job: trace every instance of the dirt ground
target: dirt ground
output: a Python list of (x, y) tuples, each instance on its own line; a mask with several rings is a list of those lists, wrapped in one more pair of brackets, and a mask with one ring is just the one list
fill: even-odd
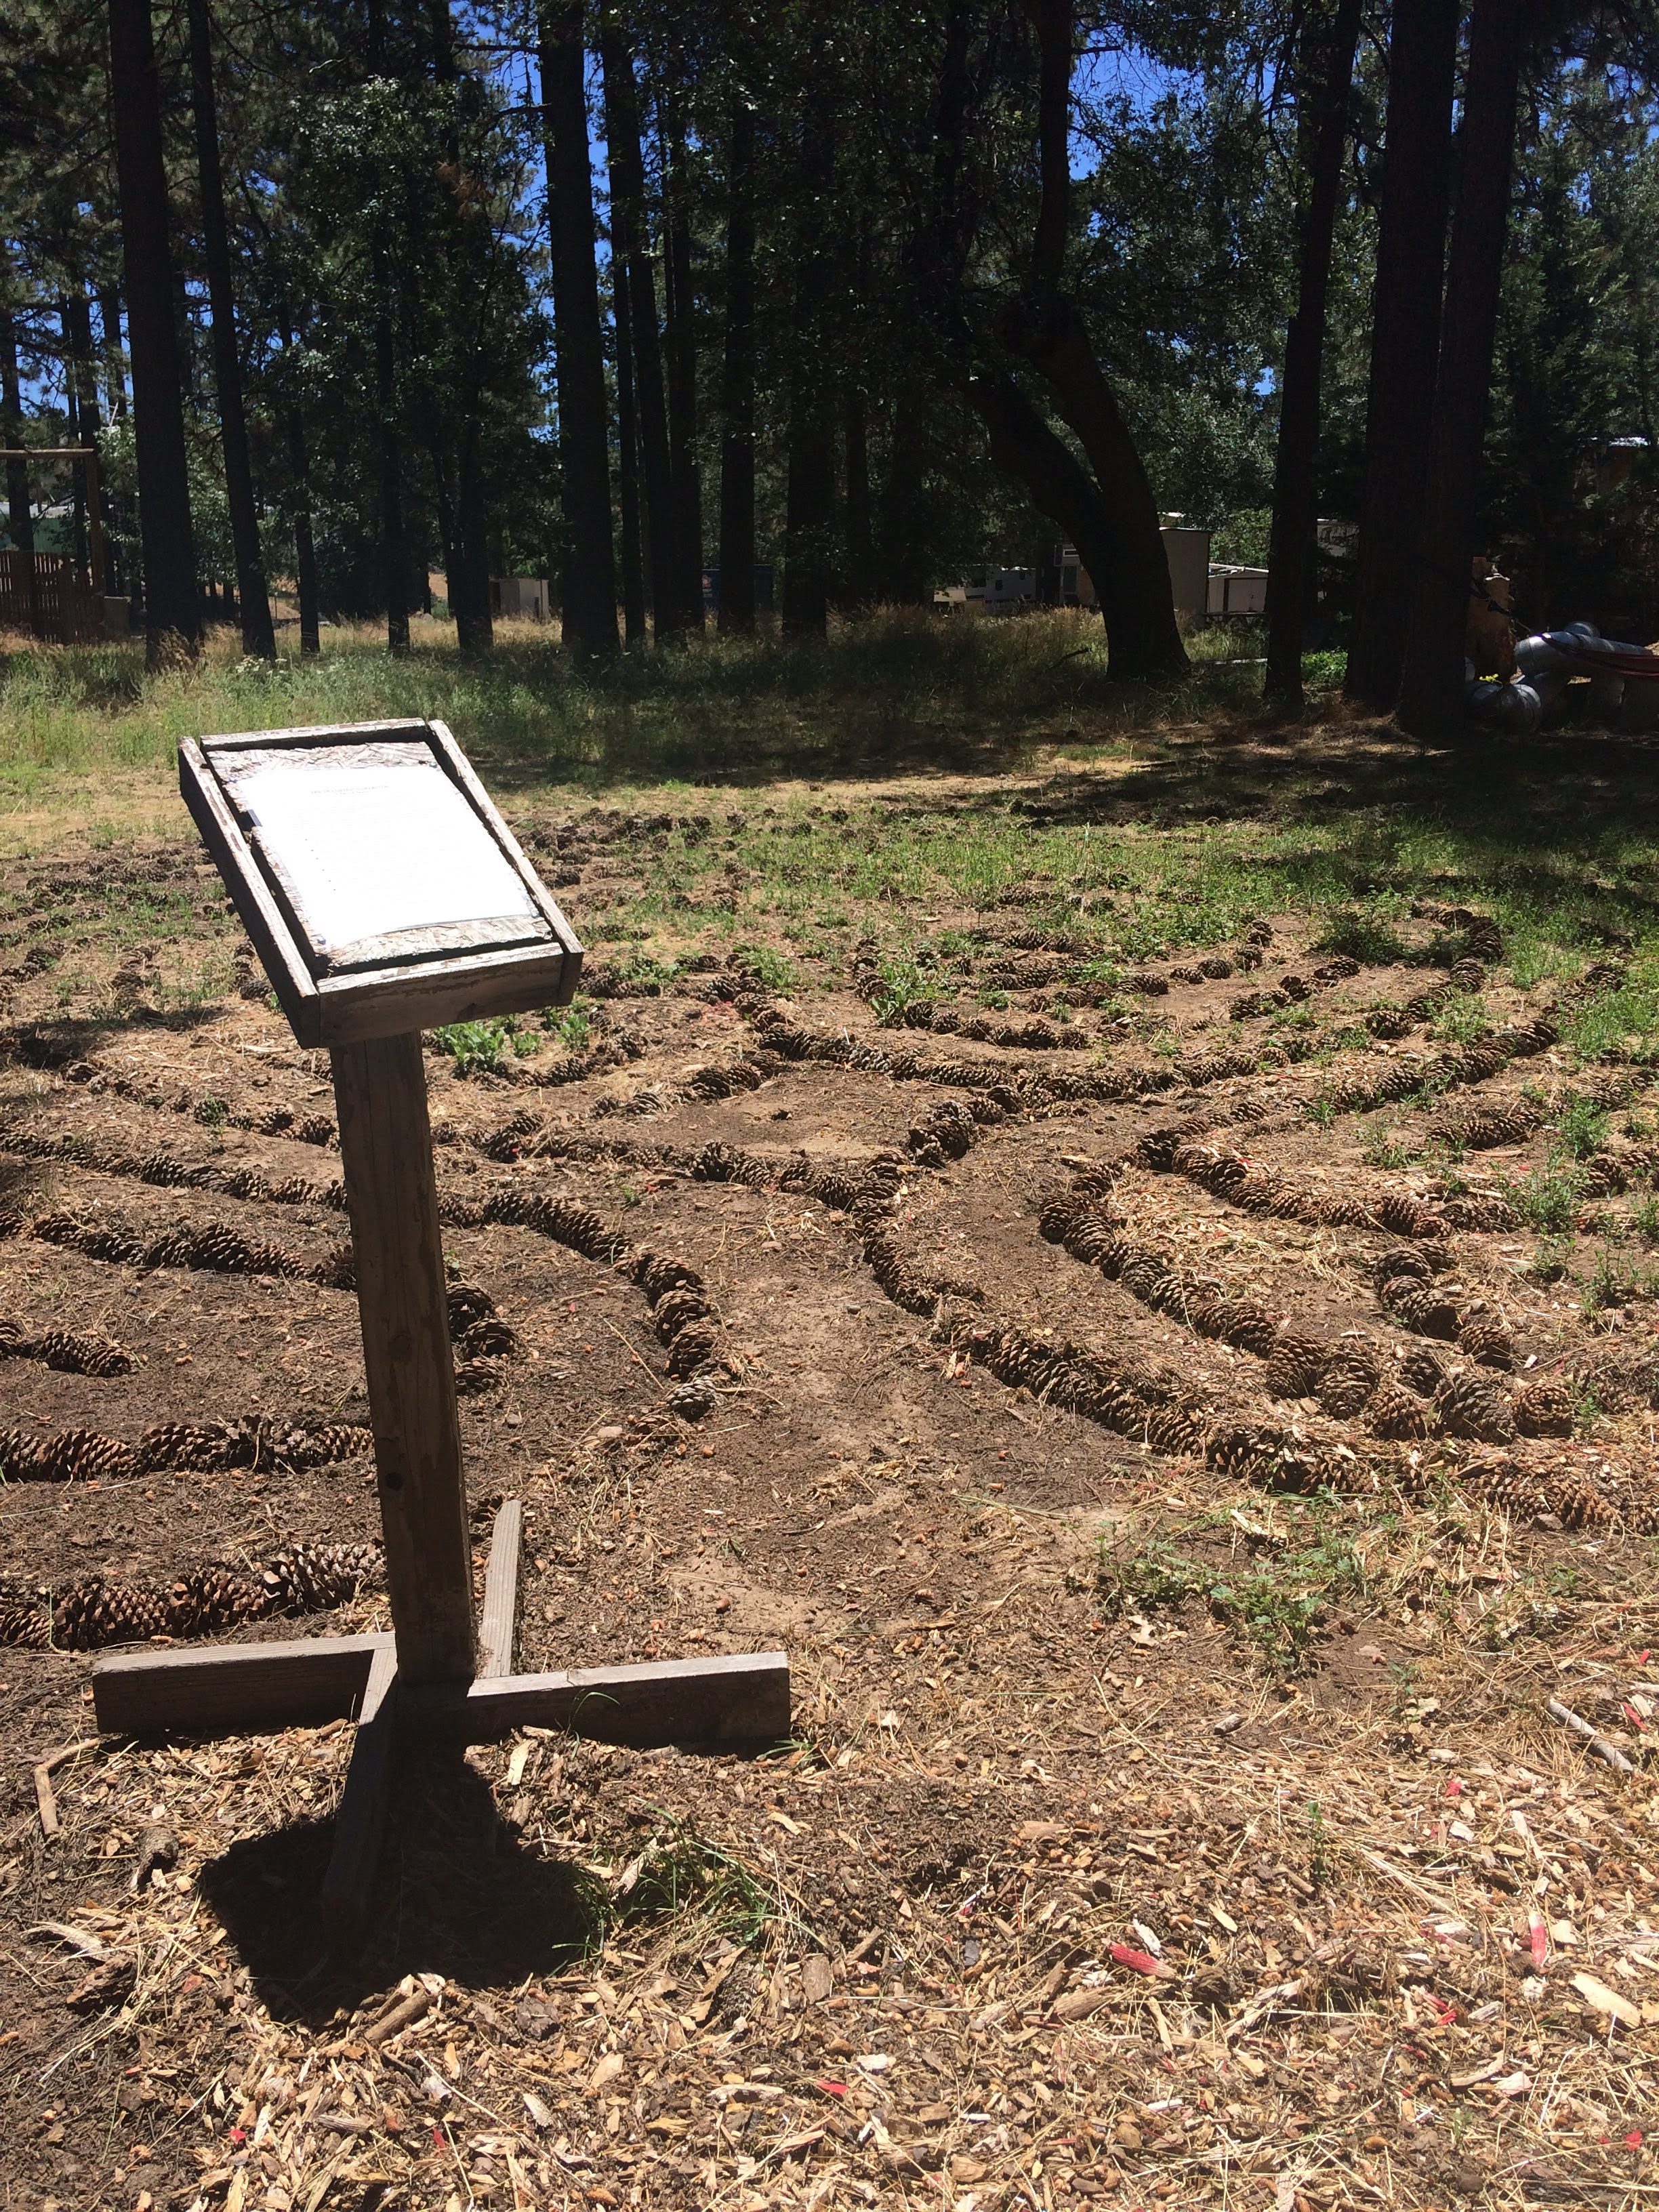
[(609, 2206), (1410, 2206), (1649, 2203), (1659, 2002), (1653, 1328), (1656, 1139), (1641, 867), (1437, 845), (1304, 834), (1320, 793), (1265, 754), (1239, 838), (1215, 854), (1115, 770), (508, 804), (592, 951), (575, 1020), (432, 1043), (428, 1060), (478, 1561), (500, 1497), (526, 1508), (519, 1663), (526, 1669), (786, 1646), (793, 1672), (794, 1736), (758, 1759), (631, 1753), (532, 1730), (461, 1758), (404, 1761), (375, 1923), (361, 1957), (330, 1958), (316, 1917), (348, 1725), (199, 1743), (97, 1737), (87, 1645), (153, 1634), (282, 1637), (386, 1626), (373, 1557), (295, 1549), (373, 1543), (378, 1522), (326, 1058), (295, 1048), (196, 848), (177, 841), (18, 860), (1, 884), (0, 1602), (6, 1794), (0, 1812), (0, 2201), (9, 2212)]

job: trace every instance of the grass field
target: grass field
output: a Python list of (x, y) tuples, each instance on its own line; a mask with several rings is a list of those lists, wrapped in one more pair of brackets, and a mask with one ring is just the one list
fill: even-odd
[[(471, 672), (432, 635), (399, 665), (355, 635), (313, 667), (143, 680), (128, 653), (10, 658), (3, 678), (0, 1117), (0, 1706), (14, 1749), (0, 1827), (7, 2184), (14, 2206), (443, 2212), (491, 2205), (1314, 2208), (1649, 2203), (1659, 2024), (1654, 1428), (1659, 1407), (1659, 950), (1651, 753), (1595, 735), (1472, 756), (1425, 755), (1321, 692), (1299, 726), (1264, 718), (1237, 637), (1166, 694), (1115, 690), (1086, 626), (1062, 616), (999, 625), (881, 622), (814, 651), (708, 648), (578, 684), (531, 632)], [(427, 1054), (475, 1536), (503, 1493), (527, 1512), (520, 1664), (532, 1668), (787, 1646), (795, 1735), (761, 1760), (635, 1753), (532, 1732), (453, 1764), (405, 1762), (380, 1913), (361, 1958), (327, 1957), (314, 1911), (348, 1742), (339, 1725), (207, 1745), (88, 1740), (88, 1654), (112, 1642), (381, 1628), (375, 1500), (326, 1061), (295, 1048), (171, 792), (181, 733), (410, 712), (450, 720), (591, 949), (575, 1006), (434, 1035)], [(66, 1746), (46, 1837), (30, 1765)], [(376, 2022), (416, 1991), (425, 2013), (388, 2039)], [(172, 1863), (130, 1887), (148, 1828)]]

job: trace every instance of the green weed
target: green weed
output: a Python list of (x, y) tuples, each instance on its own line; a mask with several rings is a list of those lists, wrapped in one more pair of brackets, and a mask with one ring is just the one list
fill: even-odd
[(688, 1822), (665, 1815), (645, 1847), (624, 1871), (614, 1893), (614, 1912), (620, 1923), (667, 1917), (684, 1918), (687, 1923), (680, 1948), (706, 1948), (712, 1939), (722, 1938), (744, 1948), (755, 1944), (777, 1909), (772, 1893), (742, 1862), (699, 1834)]
[(1571, 1229), (1583, 1198), (1585, 1178), (1581, 1169), (1553, 1158), (1549, 1164), (1507, 1187), (1505, 1193), (1526, 1225), (1544, 1236), (1560, 1237)]
[(1394, 1127), (1374, 1124), (1366, 1129), (1362, 1142), (1362, 1156), (1368, 1165), (1379, 1169), (1397, 1170), (1406, 1168), (1416, 1156), (1414, 1149), (1402, 1140)]
[(443, 1025), (432, 1033), (440, 1048), (455, 1060), (457, 1075), (464, 1077), (495, 1072), (508, 1055), (528, 1056), (538, 1049), (540, 1040), (535, 1032), (521, 1028), (514, 1016)]
[(1313, 1528), (1303, 1543), (1288, 1543), (1238, 1572), (1208, 1565), (1178, 1551), (1168, 1537), (1158, 1535), (1132, 1552), (1103, 1539), (1097, 1582), (1098, 1601), (1108, 1617), (1201, 1598), (1213, 1615), (1231, 1626), (1276, 1672), (1292, 1674), (1305, 1666), (1334, 1599), (1364, 1588), (1364, 1572), (1351, 1541), (1331, 1525), (1328, 1511), (1316, 1506)]
[(1412, 958), (1411, 951), (1386, 914), (1373, 908), (1337, 909), (1329, 915), (1314, 949), (1320, 953), (1347, 956), (1369, 967), (1401, 963)]
[(1594, 1156), (1605, 1144), (1609, 1117), (1607, 1109), (1592, 1099), (1574, 1096), (1562, 1112), (1558, 1127), (1558, 1147), (1571, 1159), (1583, 1161)]
[(585, 1048), (591, 1041), (592, 1024), (591, 1003), (579, 996), (568, 1006), (544, 1009), (541, 1017), (544, 1030), (572, 1052)]

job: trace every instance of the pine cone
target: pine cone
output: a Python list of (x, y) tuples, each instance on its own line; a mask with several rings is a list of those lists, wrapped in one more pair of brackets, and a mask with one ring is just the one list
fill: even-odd
[(1516, 1427), (1523, 1436), (1561, 1438), (1572, 1434), (1577, 1411), (1571, 1392), (1558, 1379), (1542, 1377), (1522, 1384), (1517, 1394), (1515, 1407)]
[(1520, 1217), (1512, 1205), (1496, 1193), (1479, 1193), (1454, 1196), (1446, 1200), (1443, 1208), (1449, 1224), (1457, 1229), (1479, 1232), (1510, 1231), (1519, 1225)]
[(21, 1596), (0, 1595), (0, 1644), (41, 1650), (51, 1644), (52, 1626), (50, 1615), (43, 1603)]
[(447, 1304), (450, 1329), (453, 1336), (496, 1312), (495, 1301), (486, 1291), (476, 1285), (457, 1284), (449, 1285), (447, 1291)]
[(659, 1300), (653, 1312), (653, 1322), (660, 1340), (667, 1344), (688, 1324), (708, 1315), (710, 1310), (708, 1301), (697, 1291), (683, 1286), (669, 1291)]
[(372, 1543), (327, 1543), (301, 1542), (277, 1553), (262, 1568), (260, 1582), (268, 1611), (307, 1612), (330, 1610), (356, 1596), (362, 1587), (377, 1581), (384, 1567), (380, 1546)]
[(190, 1637), (220, 1632), (250, 1619), (259, 1618), (272, 1608), (264, 1586), (229, 1568), (210, 1567), (188, 1571), (171, 1586), (167, 1595), (167, 1630), (175, 1636)]
[(38, 1472), (44, 1479), (68, 1481), (97, 1480), (106, 1481), (131, 1479), (141, 1471), (138, 1454), (124, 1442), (85, 1429), (64, 1431), (38, 1444)]
[(488, 1315), (467, 1327), (454, 1340), (454, 1348), (468, 1359), (516, 1357), (522, 1346), (515, 1331), (497, 1315)]
[(15, 1350), (57, 1370), (106, 1378), (133, 1370), (137, 1364), (131, 1353), (111, 1340), (82, 1336), (61, 1329), (51, 1329), (34, 1339), (19, 1339)]
[(1454, 962), (1449, 972), (1449, 980), (1454, 990), (1465, 994), (1477, 994), (1484, 988), (1486, 979), (1486, 969), (1478, 959), (1465, 957)]
[(1386, 1251), (1374, 1262), (1373, 1277), (1379, 1289), (1392, 1280), (1407, 1278), (1421, 1282), (1429, 1282), (1433, 1272), (1426, 1257), (1419, 1251), (1408, 1247), (1395, 1247)]
[(1413, 1018), (1403, 1007), (1379, 1006), (1368, 1011), (1363, 1017), (1363, 1025), (1371, 1036), (1380, 1041), (1391, 1042), (1404, 1037), (1413, 1026)]
[(1480, 1364), (1506, 1370), (1514, 1369), (1514, 1346), (1508, 1331), (1499, 1322), (1490, 1318), (1476, 1318), (1465, 1322), (1460, 1329), (1456, 1340), (1458, 1349)]
[(1324, 1340), (1288, 1325), (1278, 1331), (1268, 1356), (1264, 1384), (1269, 1395), (1280, 1398), (1297, 1398), (1313, 1395), (1325, 1362), (1328, 1348)]
[(693, 1322), (678, 1331), (669, 1350), (666, 1371), (677, 1377), (688, 1377), (714, 1358), (719, 1346), (719, 1329), (713, 1322)]
[(1407, 1194), (1388, 1193), (1376, 1203), (1376, 1211), (1383, 1225), (1395, 1233), (1414, 1238), (1426, 1238), (1439, 1236), (1444, 1228), (1443, 1218), (1437, 1211)]
[(633, 1279), (653, 1304), (672, 1290), (683, 1286), (700, 1290), (703, 1280), (697, 1272), (684, 1262), (645, 1249), (635, 1254), (629, 1271)]
[(1445, 1382), (1446, 1370), (1438, 1355), (1427, 1344), (1410, 1347), (1401, 1358), (1398, 1372), (1402, 1382), (1420, 1396), (1432, 1398)]
[(1382, 1286), (1379, 1295), (1382, 1303), (1407, 1327), (1424, 1334), (1449, 1340), (1455, 1337), (1460, 1322), (1455, 1306), (1439, 1290), (1405, 1276), (1392, 1278)]
[(1508, 1395), (1471, 1371), (1448, 1376), (1432, 1402), (1437, 1417), (1448, 1435), (1494, 1443), (1513, 1441), (1516, 1427), (1515, 1409)]
[(1221, 1340), (1258, 1358), (1269, 1358), (1279, 1328), (1273, 1316), (1246, 1299), (1228, 1300), (1222, 1327), (1217, 1331)]
[(167, 1606), (160, 1593), (106, 1582), (100, 1576), (70, 1584), (58, 1595), (52, 1608), (52, 1643), (58, 1649), (93, 1650), (116, 1643), (138, 1641), (167, 1632)]
[(1379, 1385), (1381, 1368), (1376, 1353), (1369, 1346), (1352, 1341), (1337, 1343), (1328, 1352), (1318, 1377), (1316, 1393), (1322, 1409), (1335, 1419), (1352, 1419), (1360, 1413)]
[(454, 1386), (459, 1397), (482, 1395), (500, 1386), (501, 1376), (498, 1362), (487, 1358), (469, 1358), (457, 1361), (454, 1369)]
[(1431, 1419), (1423, 1401), (1392, 1377), (1383, 1378), (1364, 1412), (1366, 1426), (1381, 1439), (1397, 1441), (1418, 1439), (1430, 1434)]

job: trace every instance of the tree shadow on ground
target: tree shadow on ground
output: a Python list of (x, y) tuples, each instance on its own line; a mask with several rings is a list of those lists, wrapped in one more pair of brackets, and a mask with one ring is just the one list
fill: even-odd
[(435, 1972), (465, 1986), (498, 1987), (557, 1971), (598, 1944), (605, 1927), (605, 1893), (594, 1878), (572, 1862), (530, 1850), (498, 1816), (489, 1786), (458, 1748), (418, 1746), (403, 1749), (395, 1764), (386, 1843), (367, 1936), (355, 1957), (331, 1956), (321, 1926), (320, 1898), (333, 1842), (332, 1821), (307, 1821), (236, 1844), (202, 1869), (198, 1883), (272, 2018), (316, 2025), (387, 1990), (410, 1972)]

